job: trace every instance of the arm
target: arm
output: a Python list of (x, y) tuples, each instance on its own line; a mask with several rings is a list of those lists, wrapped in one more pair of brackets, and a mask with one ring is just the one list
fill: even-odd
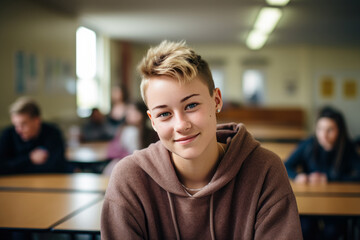
[(296, 178), (298, 174), (297, 169), (299, 166), (304, 168), (305, 162), (304, 156), (305, 150), (309, 144), (308, 141), (305, 141), (300, 144), (299, 145), (297, 148), (290, 156), (285, 162), (285, 165), (287, 173), (289, 178), (294, 179)]
[(300, 221), (295, 197), (292, 190), (284, 167), (280, 160), (272, 165), (269, 169), (264, 180), (262, 193), (259, 198), (258, 205), (257, 217), (255, 225), (255, 232), (254, 239), (293, 239), (295, 240), (302, 239), (302, 235)]
[(134, 178), (131, 174), (132, 170), (126, 162), (128, 158), (125, 158), (117, 164), (113, 171), (106, 193), (101, 216), (101, 234), (103, 239), (115, 239), (113, 240), (122, 239), (146, 239), (144, 232), (146, 232), (146, 228), (145, 217), (141, 203), (135, 189), (131, 185)]
[(16, 148), (16, 139), (15, 132), (10, 129), (5, 129), (2, 134), (0, 138), (0, 174), (4, 174), (13, 173), (30, 166), (31, 163), (28, 151), (23, 151), (19, 152)]
[(109, 239), (113, 240), (122, 239), (131, 239), (135, 240), (146, 239), (142, 235), (141, 229), (138, 223), (135, 214), (133, 216), (132, 207), (125, 203), (116, 202), (109, 199), (105, 199), (102, 210), (101, 221), (101, 235), (103, 239)]
[(63, 138), (61, 132), (56, 128), (46, 128), (40, 137), (40, 143), (42, 148), (48, 152), (48, 157), (44, 163), (37, 165), (33, 165), (37, 172), (63, 172), (66, 164), (65, 159), (65, 146)]

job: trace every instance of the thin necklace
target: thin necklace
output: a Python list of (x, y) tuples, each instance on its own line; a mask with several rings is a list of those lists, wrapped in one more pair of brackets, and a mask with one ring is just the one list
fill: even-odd
[[(192, 194), (188, 192), (190, 191), (195, 192), (197, 192), (203, 189), (211, 183), (209, 181), (206, 185), (200, 188), (189, 188), (185, 186), (185, 185), (181, 183), (182, 187), (183, 187), (185, 192), (188, 196), (192, 197)], [(225, 153), (225, 150), (223, 146), (221, 145), (223, 144), (218, 143), (217, 143), (219, 147), (220, 145), (221, 150), (221, 154), (219, 154), (219, 159), (223, 157)]]

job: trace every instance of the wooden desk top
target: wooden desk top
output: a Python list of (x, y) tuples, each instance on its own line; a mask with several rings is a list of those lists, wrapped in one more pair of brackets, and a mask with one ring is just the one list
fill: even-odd
[(103, 194), (87, 193), (72, 193), (26, 192), (16, 192), (0, 191), (0, 228), (15, 229), (49, 229), (65, 218), (72, 214), (103, 198)]
[(295, 140), (299, 141), (304, 139), (307, 137), (308, 133), (303, 129), (298, 127), (278, 126), (267, 125), (245, 124), (245, 126), (250, 133), (257, 139), (262, 140)]
[(350, 216), (360, 216), (360, 197), (340, 197), (318, 196), (296, 196), (296, 199), (299, 212), (302, 215), (323, 215), (323, 216), (327, 215)]
[[(308, 195), (309, 196), (337, 196), (341, 197), (348, 196), (353, 196), (360, 197), (360, 183), (350, 183), (336, 182), (332, 182), (324, 184), (300, 184), (292, 182), (290, 182), (290, 183), (295, 194), (295, 195), (300, 196)], [(359, 204), (360, 206), (360, 201)]]
[(53, 230), (58, 231), (67, 231), (90, 232), (100, 232), (101, 214), (103, 202), (103, 200), (96, 203), (82, 211), (60, 224), (54, 227)]
[(261, 142), (261, 146), (277, 154), (282, 160), (282, 161), (286, 161), (288, 158), (297, 147), (298, 144), (296, 143), (290, 143), (272, 142)]
[(86, 173), (74, 173), (72, 174), (34, 174), (22, 175), (0, 176), (0, 190), (25, 190), (48, 191), (52, 191), (95, 192), (104, 193), (108, 185), (109, 177), (102, 175), (98, 174)]
[(77, 146), (68, 147), (65, 154), (68, 161), (82, 163), (94, 163), (107, 161), (107, 150), (109, 143), (110, 142), (91, 142), (87, 143), (81, 143)]

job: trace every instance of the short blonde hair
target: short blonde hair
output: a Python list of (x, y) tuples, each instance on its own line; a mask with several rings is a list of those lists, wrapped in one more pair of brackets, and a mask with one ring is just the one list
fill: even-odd
[(142, 78), (140, 87), (141, 95), (146, 104), (145, 92), (150, 79), (155, 76), (167, 76), (172, 78), (178, 80), (180, 84), (191, 82), (195, 77), (199, 76), (200, 78), (208, 87), (211, 97), (215, 88), (213, 78), (207, 62), (201, 58), (201, 56), (195, 53), (192, 49), (188, 47), (184, 41), (178, 42), (170, 42), (165, 40), (155, 47), (150, 48), (145, 56), (139, 64), (138, 69)]
[(28, 97), (20, 97), (12, 104), (11, 105), (9, 110), (10, 114), (26, 114), (30, 116), (32, 118), (36, 117), (40, 117), (41, 113), (40, 107), (38, 105), (34, 100)]

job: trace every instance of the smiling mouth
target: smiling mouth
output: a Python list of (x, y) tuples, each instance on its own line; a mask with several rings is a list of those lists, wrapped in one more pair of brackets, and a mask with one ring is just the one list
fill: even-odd
[(181, 144), (185, 144), (193, 141), (199, 134), (200, 133), (190, 136), (185, 137), (174, 140), (174, 142), (181, 143)]

